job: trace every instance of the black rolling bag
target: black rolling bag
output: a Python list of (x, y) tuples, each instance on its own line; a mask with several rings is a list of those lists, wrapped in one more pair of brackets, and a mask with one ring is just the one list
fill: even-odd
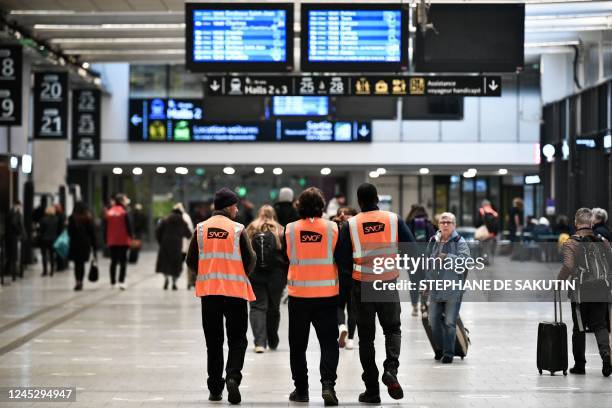
[[(541, 375), (545, 371), (549, 371), (553, 376), (557, 371), (562, 371), (563, 375), (567, 375), (568, 363), (568, 351), (567, 328), (565, 324), (562, 320), (562, 308), (561, 295), (559, 291), (555, 290), (554, 295), (554, 302), (555, 318), (554, 322), (541, 322), (538, 327), (537, 358), (537, 367)], [(557, 296), (559, 304), (559, 322), (557, 319)]]

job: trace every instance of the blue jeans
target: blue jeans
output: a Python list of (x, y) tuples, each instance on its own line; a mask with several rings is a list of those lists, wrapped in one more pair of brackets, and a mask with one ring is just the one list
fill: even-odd
[(458, 318), (461, 301), (447, 301), (439, 302), (431, 301), (429, 308), (429, 320), (432, 328), (432, 332), (437, 351), (442, 351), (444, 356), (454, 357), (455, 353), (456, 329), (456, 323)]

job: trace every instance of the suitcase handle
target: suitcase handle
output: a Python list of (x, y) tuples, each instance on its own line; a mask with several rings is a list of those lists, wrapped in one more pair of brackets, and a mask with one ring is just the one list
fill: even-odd
[[(556, 289), (554, 289), (554, 305), (555, 319), (555, 323), (559, 323), (557, 322), (563, 323), (562, 316), (562, 308), (561, 295), (560, 290)], [(557, 296), (558, 294), (559, 302), (559, 314), (560, 318), (558, 322), (557, 315)]]

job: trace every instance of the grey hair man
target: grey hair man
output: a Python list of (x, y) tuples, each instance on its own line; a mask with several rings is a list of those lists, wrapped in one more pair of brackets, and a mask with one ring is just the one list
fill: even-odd
[(563, 280), (570, 279), (578, 283), (576, 290), (570, 291), (569, 295), (572, 302), (572, 317), (573, 323), (572, 348), (575, 364), (570, 370), (570, 374), (584, 375), (586, 362), (585, 353), (586, 331), (594, 332), (602, 361), (602, 373), (606, 378), (612, 374), (610, 342), (608, 333), (609, 289), (606, 284), (596, 277), (594, 270), (610, 269), (612, 265), (612, 257), (609, 250), (605, 250), (603, 241), (594, 234), (592, 227), (593, 212), (587, 208), (580, 208), (576, 213), (574, 218), (576, 233), (564, 243), (562, 250), (563, 263), (558, 279)]
[(593, 231), (595, 235), (605, 239), (609, 242), (612, 240), (612, 234), (609, 227), (607, 225), (608, 218), (608, 214), (606, 210), (601, 208), (592, 208), (592, 225)]

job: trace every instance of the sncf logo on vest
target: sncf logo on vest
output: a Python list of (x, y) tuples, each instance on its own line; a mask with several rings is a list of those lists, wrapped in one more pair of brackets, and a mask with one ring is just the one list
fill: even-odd
[(383, 232), (385, 228), (385, 224), (384, 223), (376, 222), (365, 222), (363, 225), (363, 233), (367, 235), (368, 234), (374, 233)]
[(207, 233), (207, 238), (210, 239), (225, 239), (228, 237), (229, 233), (226, 231), (222, 229), (218, 228), (208, 228)]
[(308, 231), (300, 231), (300, 242), (305, 243), (317, 243), (322, 241), (322, 234), (316, 233), (318, 232)]

